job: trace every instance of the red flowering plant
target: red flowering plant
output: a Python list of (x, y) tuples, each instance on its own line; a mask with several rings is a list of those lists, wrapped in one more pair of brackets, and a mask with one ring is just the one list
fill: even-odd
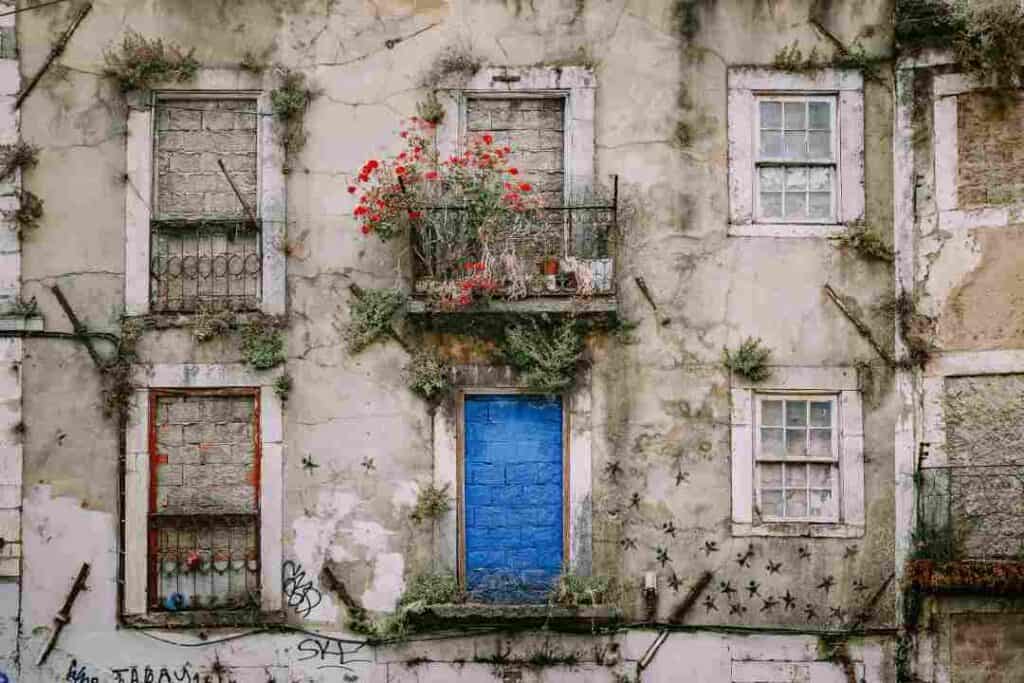
[(386, 241), (411, 230), (417, 259), (432, 279), (432, 292), (447, 306), (465, 306), (496, 294), (501, 290), (520, 291), (523, 286), (509, 286), (509, 272), (503, 267), (514, 242), (525, 234), (536, 233), (541, 224), (538, 217), (539, 200), (530, 183), (520, 180), (518, 170), (509, 164), (510, 147), (497, 145), (489, 133), (471, 139), (463, 153), (439, 160), (434, 143), (435, 125), (414, 116), (399, 134), (405, 145), (395, 157), (368, 160), (347, 190), (359, 198), (353, 214), (362, 233)]

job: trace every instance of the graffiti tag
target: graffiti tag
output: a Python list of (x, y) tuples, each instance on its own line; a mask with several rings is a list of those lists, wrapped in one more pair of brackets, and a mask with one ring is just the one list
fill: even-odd
[(312, 580), (308, 579), (301, 565), (293, 561), (289, 560), (284, 562), (282, 566), (283, 576), (283, 584), (282, 589), (288, 606), (296, 611), (300, 616), (307, 617), (322, 601), (322, 594), (313, 584)]
[(363, 643), (358, 644), (348, 650), (345, 649), (345, 642), (328, 638), (309, 637), (303, 640), (298, 644), (299, 662), (308, 662), (317, 663), (317, 669), (335, 668), (350, 672), (354, 670), (348, 665), (355, 663), (371, 663), (370, 658), (355, 658), (354, 656), (364, 647)]

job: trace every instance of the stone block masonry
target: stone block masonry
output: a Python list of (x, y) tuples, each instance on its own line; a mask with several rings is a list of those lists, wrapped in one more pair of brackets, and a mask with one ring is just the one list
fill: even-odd
[(213, 100), (175, 100), (159, 101), (156, 111), (155, 159), (156, 167), (156, 209), (154, 217), (158, 219), (243, 218), (247, 215), (217, 164), (221, 158), (251, 210), (257, 211), (258, 177), (257, 116), (249, 112), (257, 112), (257, 101), (245, 99)]
[(961, 208), (1024, 202), (1024, 99), (1019, 98), (1009, 102), (995, 101), (991, 95), (980, 93), (969, 93), (958, 96), (957, 124), (958, 128), (958, 200)]

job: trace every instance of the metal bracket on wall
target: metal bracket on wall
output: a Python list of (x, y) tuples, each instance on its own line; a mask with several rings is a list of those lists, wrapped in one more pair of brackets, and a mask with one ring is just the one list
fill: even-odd
[(71, 609), (78, 595), (85, 587), (85, 582), (90, 570), (90, 564), (83, 563), (72, 587), (61, 609), (54, 618), (54, 630), (37, 660), (36, 665), (41, 667), (54, 647), (59, 636), (64, 627), (71, 621)]
[(22, 103), (35, 88), (42, 77), (55, 60), (63, 53), (72, 35), (92, 9), (93, 4), (89, 3), (82, 8), (62, 35), (54, 45), (39, 71), (31, 78), (26, 86), (17, 96), (14, 109), (19, 109)]

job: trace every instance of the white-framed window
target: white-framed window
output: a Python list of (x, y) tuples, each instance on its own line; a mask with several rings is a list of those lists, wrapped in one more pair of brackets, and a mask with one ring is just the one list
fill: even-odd
[(256, 373), (242, 364), (158, 364), (135, 372), (130, 421), (126, 431), (124, 556), (125, 584), (122, 613), (127, 622), (147, 625), (228, 624), (246, 612), (244, 619), (279, 619), (282, 607), (283, 458), (282, 405), (272, 386), (279, 372)]
[(755, 473), (757, 506), (764, 521), (838, 522), (838, 510), (840, 471), (837, 394), (778, 394), (756, 393)]
[(827, 237), (841, 233), (845, 225), (862, 218), (864, 209), (864, 135), (863, 78), (857, 70), (823, 69), (808, 75), (753, 67), (737, 67), (729, 71), (729, 100), (728, 109), (730, 217), (729, 234), (738, 236)]
[(779, 536), (860, 537), (864, 531), (864, 482), (862, 401), (855, 369), (844, 367), (790, 367), (776, 368), (771, 379), (758, 385), (733, 377), (731, 425), (732, 489), (732, 531), (735, 536)]
[(836, 101), (836, 97), (759, 95), (757, 99), (758, 111), (756, 173), (756, 212), (759, 222), (834, 222), (836, 205), (837, 148)]
[(188, 313), (207, 305), (279, 315), (285, 311), (285, 257), (278, 247), (286, 233), (286, 215), (283, 147), (274, 130), (269, 94), (259, 89), (237, 89), (239, 74), (202, 69), (197, 77), (198, 88), (129, 93), (127, 148), (125, 311), (132, 316), (155, 312)]

